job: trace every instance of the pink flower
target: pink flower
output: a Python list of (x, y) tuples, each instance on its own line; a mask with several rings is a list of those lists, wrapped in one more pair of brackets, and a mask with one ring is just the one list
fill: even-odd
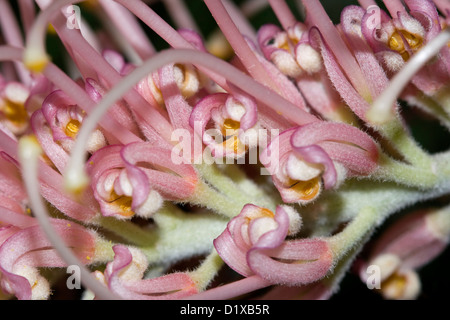
[(326, 122), (317, 122), (282, 132), (261, 154), (261, 161), (272, 175), (274, 183), (285, 202), (290, 203), (295, 202), (306, 203), (317, 198), (323, 187), (327, 189), (334, 187), (348, 176), (361, 176), (368, 175), (377, 168), (378, 154), (378, 148), (374, 141), (368, 135), (352, 126), (340, 123)]
[[(50, 294), (50, 288), (46, 279), (40, 275), (37, 269), (39, 267), (62, 267), (67, 265), (51, 247), (50, 243), (38, 225), (33, 225), (20, 230), (15, 229), (2, 243), (0, 247), (0, 268), (2, 275), (1, 285), (3, 290), (16, 296), (20, 299), (48, 299)], [(83, 263), (87, 263), (92, 262), (95, 256), (95, 235), (81, 226), (72, 222), (65, 220), (53, 220), (52, 225), (66, 242), (66, 245), (71, 247), (77, 254)]]
[[(443, 252), (448, 243), (450, 235), (446, 225), (442, 225), (444, 216), (448, 216), (448, 212), (445, 210), (424, 210), (415, 212), (399, 219), (392, 225), (382, 235), (376, 242), (367, 260), (360, 265), (360, 276), (362, 280), (371, 285), (379, 285), (380, 292), (386, 299), (415, 299), (421, 294), (421, 283), (417, 270), (429, 262)], [(376, 279), (381, 282), (377, 284), (371, 283), (376, 280), (371, 274), (373, 271), (368, 269), (372, 266), (379, 268), (378, 279)]]
[(278, 207), (274, 215), (270, 210), (251, 205), (246, 205), (238, 216), (234, 218), (228, 223), (227, 228), (214, 242), (214, 246), (221, 257), (232, 269), (246, 277), (256, 275), (273, 284), (302, 285), (315, 281), (325, 276), (332, 266), (332, 254), (326, 242), (320, 239), (313, 239), (285, 240), (288, 235), (294, 235), (300, 230), (301, 220), (297, 213), (290, 206)]
[(97, 272), (97, 278), (102, 279), (107, 284), (111, 291), (117, 294), (124, 299), (143, 300), (180, 299), (191, 295), (197, 293), (196, 285), (187, 273), (173, 273), (156, 278), (146, 279), (142, 279), (148, 264), (144, 255), (134, 248), (128, 248), (122, 245), (117, 245), (113, 247), (115, 255), (114, 260), (108, 264), (103, 276), (100, 272)]

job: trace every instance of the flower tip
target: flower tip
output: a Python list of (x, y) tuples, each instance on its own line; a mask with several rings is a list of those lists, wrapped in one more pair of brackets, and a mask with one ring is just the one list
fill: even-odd
[(82, 193), (86, 188), (89, 184), (89, 178), (86, 173), (82, 170), (81, 171), (73, 168), (69, 168), (64, 176), (64, 185), (66, 190), (76, 195), (78, 195)]
[(41, 73), (46, 67), (50, 61), (50, 59), (48, 55), (44, 52), (38, 49), (30, 48), (24, 50), (23, 62), (27, 69), (35, 73)]
[(395, 115), (394, 114), (391, 108), (384, 108), (386, 107), (379, 105), (381, 104), (374, 103), (369, 109), (366, 114), (367, 121), (372, 124), (379, 125), (385, 124), (393, 119)]
[(37, 158), (38, 157), (42, 154), (42, 149), (37, 139), (34, 135), (28, 135), (21, 138), (20, 138), (18, 146), (19, 157), (26, 163), (26, 161)]

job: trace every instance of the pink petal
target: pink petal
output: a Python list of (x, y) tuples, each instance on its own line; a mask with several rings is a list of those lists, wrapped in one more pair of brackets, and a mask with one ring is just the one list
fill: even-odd
[(327, 122), (315, 122), (301, 127), (297, 129), (291, 138), (291, 143), (294, 148), (316, 144), (322, 147), (331, 159), (342, 162), (342, 164), (357, 174), (368, 174), (377, 168), (378, 154), (378, 147), (370, 136), (357, 128), (347, 124)]
[(247, 263), (246, 256), (246, 252), (240, 249), (236, 244), (231, 233), (227, 228), (222, 234), (213, 241), (214, 246), (219, 255), (224, 261), (228, 266), (238, 273), (246, 277), (247, 277), (253, 274), (249, 267)]
[(325, 241), (317, 239), (304, 239), (284, 242), (280, 247), (273, 249), (263, 249), (255, 248), (248, 252), (248, 264), (253, 271), (264, 279), (273, 283), (294, 286), (309, 284), (322, 278), (327, 274), (332, 265), (332, 254), (328, 245)]
[[(20, 299), (31, 299), (31, 287), (28, 281), (23, 277), (13, 273), (14, 266), (19, 263), (28, 265), (32, 267), (46, 266), (47, 267), (53, 266), (60, 267), (67, 264), (51, 249), (51, 244), (39, 226), (37, 225), (16, 232), (5, 241), (0, 247), (0, 269), (14, 291), (15, 295)], [(87, 253), (93, 258), (95, 249), (95, 240), (92, 234), (82, 227), (72, 222), (64, 220), (52, 220), (52, 225), (65, 241), (67, 246), (77, 248), (81, 254), (80, 258), (85, 264), (88, 260)], [(46, 259), (41, 258), (43, 253)], [(47, 252), (53, 251), (50, 255)]]
[(197, 293), (194, 283), (187, 274), (179, 273), (169, 274), (161, 277), (127, 282), (121, 279), (118, 273), (132, 262), (132, 256), (129, 250), (124, 245), (115, 245), (113, 248), (115, 255), (114, 261), (108, 264), (105, 273), (110, 289), (125, 299), (144, 300), (169, 299), (177, 299)]

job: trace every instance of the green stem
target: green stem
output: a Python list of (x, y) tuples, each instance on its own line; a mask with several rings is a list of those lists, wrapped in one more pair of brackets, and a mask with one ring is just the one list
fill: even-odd
[(187, 200), (189, 203), (205, 207), (217, 213), (225, 216), (231, 218), (239, 214), (245, 204), (249, 203), (251, 201), (248, 199), (237, 199), (223, 194), (218, 190), (213, 189), (210, 185), (203, 181), (199, 181), (194, 194), (189, 198)]
[(116, 218), (110, 217), (100, 217), (95, 223), (106, 229), (121, 237), (125, 240), (136, 245), (141, 246), (147, 246), (152, 243), (156, 240), (154, 233), (141, 227), (130, 221), (126, 220), (120, 220)]
[(393, 159), (384, 154), (380, 154), (379, 163), (379, 169), (373, 173), (372, 178), (377, 179), (381, 179), (385, 181), (392, 181), (406, 186), (425, 189), (433, 188), (438, 180), (436, 175), (433, 171), (433, 163), (432, 158), (428, 159), (426, 167), (422, 160), (422, 166), (412, 165), (401, 162)]
[(191, 272), (192, 279), (196, 282), (198, 290), (201, 291), (205, 290), (208, 285), (217, 274), (224, 264), (223, 261), (214, 249), (206, 258), (197, 269)]
[(369, 206), (362, 209), (360, 212), (343, 231), (329, 238), (329, 242), (334, 255), (335, 262), (341, 260), (347, 253), (350, 250), (359, 244), (361, 246), (362, 241), (367, 235), (369, 233), (373, 231), (383, 213), (381, 213), (373, 207)]
[(421, 148), (405, 129), (399, 121), (393, 121), (383, 126), (381, 129), (380, 129), (383, 135), (388, 138), (391, 144), (399, 151), (406, 161), (415, 166), (423, 168), (429, 168), (431, 160), (429, 154)]

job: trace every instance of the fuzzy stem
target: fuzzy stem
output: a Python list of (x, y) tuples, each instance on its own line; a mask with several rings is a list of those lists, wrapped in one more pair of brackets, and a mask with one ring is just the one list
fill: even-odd
[(246, 204), (250, 202), (247, 198), (239, 197), (238, 199), (230, 197), (222, 193), (219, 189), (219, 192), (214, 189), (208, 184), (202, 181), (200, 181), (197, 186), (194, 194), (185, 200), (192, 204), (203, 206), (217, 213), (229, 218), (232, 218), (239, 214), (244, 206)]
[(345, 255), (347, 251), (354, 247), (358, 244), (361, 245), (361, 240), (370, 232), (374, 232), (374, 225), (376, 225), (377, 221), (381, 219), (382, 215), (387, 213), (380, 212), (370, 206), (362, 209), (360, 212), (343, 231), (328, 239), (329, 242), (334, 255), (334, 260), (337, 261), (341, 259)]
[(42, 229), (45, 233), (48, 239), (58, 253), (68, 265), (76, 265), (80, 267), (81, 281), (85, 287), (94, 292), (98, 299), (107, 300), (117, 300), (120, 298), (113, 294), (102, 284), (93, 277), (91, 273), (66, 245), (59, 235), (57, 234), (48, 217), (48, 213), (43, 200), (40, 195), (38, 177), (38, 159), (42, 151), (36, 140), (32, 137), (26, 136), (19, 141), (19, 156), (26, 188), (30, 201), (33, 212), (39, 222)]
[(190, 273), (191, 277), (196, 284), (199, 291), (205, 290), (208, 285), (220, 269), (224, 264), (223, 261), (214, 249), (206, 258), (201, 264), (200, 266)]
[(371, 123), (378, 124), (382, 124), (390, 120), (394, 115), (392, 106), (394, 105), (398, 97), (414, 75), (433, 57), (438, 54), (442, 47), (446, 45), (450, 39), (450, 29), (446, 28), (441, 33), (415, 54), (412, 57), (408, 62), (391, 80), (388, 87), (381, 94), (372, 105), (367, 112), (367, 117)]
[(436, 174), (433, 173), (432, 168), (432, 163), (430, 160), (428, 168), (423, 166), (421, 167), (412, 166), (392, 159), (382, 154), (379, 161), (380, 165), (378, 170), (372, 174), (372, 178), (377, 179), (382, 179), (385, 181), (394, 181), (400, 184), (421, 189), (427, 189), (433, 187), (437, 180)]
[(100, 226), (122, 237), (127, 241), (134, 243), (136, 245), (145, 247), (150, 245), (156, 241), (156, 236), (155, 234), (143, 229), (137, 225), (129, 221), (125, 220), (120, 220), (116, 218), (110, 217), (105, 217), (101, 216), (95, 220), (91, 221), (92, 224)]
[(414, 139), (405, 129), (402, 124), (398, 121), (392, 121), (382, 126), (379, 130), (384, 136), (388, 138), (390, 143), (396, 148), (409, 163), (420, 168), (429, 169), (431, 164), (430, 155), (420, 147)]

